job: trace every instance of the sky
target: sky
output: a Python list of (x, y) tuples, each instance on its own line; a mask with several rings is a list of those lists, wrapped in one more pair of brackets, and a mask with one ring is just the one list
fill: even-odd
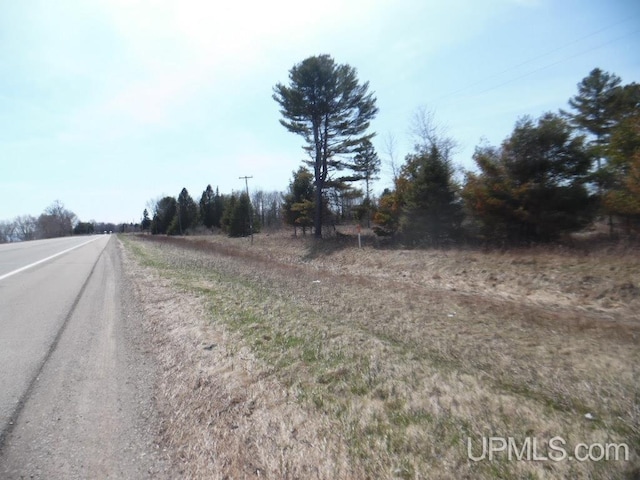
[(251, 176), (249, 190), (284, 191), (304, 158), (303, 139), (280, 126), (279, 107), (272, 97), (275, 84), (288, 82), (289, 69), (311, 55), (330, 54), (338, 64), (349, 64), (376, 95), (379, 112), (370, 128), (376, 135), (373, 142), (383, 163), (381, 177), (374, 185), (375, 192), (391, 186), (390, 142), (397, 165), (412, 151), (411, 119), (420, 108), (432, 113), (434, 122), (459, 144), (453, 160), (462, 169), (473, 169), (473, 149), (483, 141), (498, 146), (511, 132), (518, 117), (569, 108), (566, 102), (577, 93), (577, 84), (596, 67), (620, 76), (624, 84), (640, 81), (640, 1), (631, 0), (328, 0), (318, 3), (289, 0), (217, 2), (201, 0), (0, 0), (0, 221), (26, 214), (37, 216), (57, 199), (84, 221), (139, 222), (146, 206), (163, 195), (177, 196), (184, 186), (197, 203), (208, 183), (224, 194), (244, 189), (243, 176)]

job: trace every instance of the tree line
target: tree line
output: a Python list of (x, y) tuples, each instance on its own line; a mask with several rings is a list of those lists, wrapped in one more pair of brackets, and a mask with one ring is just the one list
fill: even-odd
[[(354, 222), (371, 227), (378, 236), (397, 240), (406, 245), (436, 245), (467, 240), (508, 243), (553, 241), (563, 234), (580, 230), (598, 218), (607, 219), (612, 233), (616, 224), (622, 222), (626, 233), (638, 232), (640, 224), (640, 84), (623, 84), (617, 75), (595, 68), (577, 85), (578, 91), (568, 102), (569, 109), (545, 113), (538, 118), (525, 116), (517, 120), (511, 134), (498, 146), (484, 143), (476, 147), (473, 159), (478, 169), (464, 172), (452, 161), (457, 142), (436, 125), (433, 114), (420, 108), (413, 119), (414, 148), (397, 166), (392, 144), (386, 153), (393, 169), (393, 184), (376, 197), (371, 187), (379, 177), (381, 160), (372, 143), (374, 135), (369, 126), (378, 113), (376, 99), (367, 82), (361, 83), (353, 66), (337, 64), (328, 54), (309, 57), (290, 69), (288, 84), (277, 83), (272, 92), (282, 116), (280, 122), (287, 130), (302, 137), (307, 158), (293, 174), (285, 193), (260, 191), (222, 194), (208, 184), (197, 203), (184, 187), (176, 197), (166, 196), (149, 202), (139, 225), (119, 225), (117, 231), (143, 230), (155, 234), (181, 235), (217, 229), (235, 237), (285, 225), (321, 238), (323, 226)], [(81, 222), (59, 202), (54, 202), (40, 217), (22, 216), (0, 224), (0, 241), (24, 240), (101, 231), (94, 222)]]
[(226, 232), (229, 236), (236, 237), (246, 236), (260, 231), (262, 227), (273, 228), (280, 226), (281, 193), (277, 192), (267, 192), (260, 190), (254, 192), (251, 199), (247, 193), (220, 194), (218, 188), (214, 191), (210, 183), (202, 193), (199, 202), (196, 203), (186, 188), (183, 188), (177, 197), (165, 196), (149, 202), (148, 207), (144, 209), (141, 224), (141, 230), (156, 234), (180, 235), (217, 230)]
[(473, 157), (478, 170), (465, 172), (463, 180), (457, 177), (458, 167), (451, 161), (456, 142), (436, 127), (432, 116), (420, 110), (413, 124), (417, 140), (413, 152), (406, 155), (404, 164), (394, 170), (393, 188), (385, 190), (377, 202), (371, 202), (369, 184), (379, 170), (379, 162), (371, 144), (370, 121), (377, 115), (376, 99), (368, 90), (368, 83), (359, 83), (354, 69), (347, 65), (337, 65), (329, 55), (309, 57), (289, 70), (289, 85), (276, 84), (273, 97), (281, 108), (282, 126), (304, 139), (311, 172), (303, 167), (295, 173), (285, 205), (287, 223), (313, 229), (316, 236), (320, 238), (324, 217), (340, 215), (339, 202), (364, 196), (349, 184), (366, 179), (367, 194), (359, 206), (360, 220), (373, 214), (373, 229), (379, 236), (400, 237), (404, 243), (436, 245), (468, 239), (505, 242), (543, 242), (557, 239), (560, 235), (582, 229), (599, 216), (608, 217), (612, 233), (615, 218), (622, 219), (628, 233), (638, 229), (640, 218), (640, 85), (633, 83), (624, 85), (618, 76), (595, 68), (578, 85), (578, 93), (568, 101), (570, 110), (546, 113), (536, 119), (526, 116), (518, 119), (512, 133), (498, 146), (484, 144), (477, 147)]
[(564, 234), (581, 230), (599, 216), (607, 218), (613, 234), (614, 218), (622, 220), (627, 233), (638, 230), (640, 219), (640, 85), (633, 83), (623, 86), (619, 77), (596, 68), (578, 84), (578, 93), (568, 101), (571, 110), (545, 113), (538, 118), (525, 116), (517, 120), (513, 132), (498, 146), (484, 144), (476, 147), (473, 158), (478, 168), (476, 172), (466, 172), (463, 181), (457, 183), (450, 158), (451, 140), (438, 135), (433, 128), (427, 128), (423, 140), (407, 158), (394, 181), (394, 189), (386, 191), (381, 198), (374, 218), (379, 235), (401, 234), (408, 243), (438, 244), (467, 238), (511, 243), (552, 241)]
[(263, 227), (288, 225), (321, 238), (323, 226), (346, 222), (370, 225), (378, 236), (396, 239), (407, 245), (440, 245), (458, 241), (511, 242), (546, 242), (588, 226), (598, 217), (607, 218), (613, 232), (614, 219), (622, 220), (627, 233), (638, 230), (640, 219), (640, 84), (623, 84), (618, 76), (595, 68), (578, 85), (577, 94), (568, 100), (569, 109), (546, 113), (535, 119), (527, 115), (517, 120), (513, 131), (499, 146), (480, 144), (472, 157), (478, 170), (462, 172), (452, 159), (457, 143), (435, 123), (433, 114), (420, 108), (413, 119), (414, 148), (399, 166), (394, 163), (395, 152), (388, 152), (394, 173), (393, 185), (376, 198), (372, 193), (372, 183), (378, 179), (381, 161), (371, 141), (375, 134), (368, 130), (379, 109), (367, 82), (360, 83), (354, 67), (338, 64), (327, 54), (307, 58), (289, 71), (289, 84), (276, 84), (272, 96), (280, 107), (282, 126), (303, 138), (307, 158), (293, 175), (285, 193), (257, 191), (251, 200), (246, 193), (223, 195), (207, 186), (197, 205), (184, 188), (177, 198), (167, 196), (152, 204), (152, 213), (145, 209), (142, 226), (152, 233), (180, 234), (200, 228), (218, 228), (231, 236), (244, 236)]
[(97, 222), (92, 220), (86, 222), (80, 221), (75, 213), (65, 207), (64, 203), (59, 200), (56, 200), (46, 208), (37, 218), (31, 215), (20, 215), (11, 220), (5, 221), (0, 221), (0, 244), (5, 243), (54, 238), (75, 235), (84, 235), (109, 232), (132, 232), (139, 231), (139, 224), (127, 223), (116, 224), (108, 222)]

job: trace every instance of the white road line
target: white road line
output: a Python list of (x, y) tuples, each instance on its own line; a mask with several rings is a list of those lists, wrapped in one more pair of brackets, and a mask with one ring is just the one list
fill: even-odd
[(103, 237), (97, 237), (83, 243), (67, 249), (45, 258), (25, 266), (0, 276), (0, 281), (4, 279), (28, 269), (52, 259), (59, 256), (69, 252), (75, 249), (97, 240)]

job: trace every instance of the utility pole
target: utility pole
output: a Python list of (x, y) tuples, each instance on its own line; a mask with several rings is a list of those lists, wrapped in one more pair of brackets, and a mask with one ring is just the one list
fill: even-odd
[(248, 179), (252, 179), (254, 177), (250, 176), (242, 176), (244, 177), (239, 177), (239, 179), (244, 179), (245, 181), (247, 199), (249, 203), (249, 213), (248, 211), (249, 219), (249, 225), (251, 240), (251, 244), (253, 244), (253, 224), (251, 208), (251, 203), (249, 195), (248, 183)]

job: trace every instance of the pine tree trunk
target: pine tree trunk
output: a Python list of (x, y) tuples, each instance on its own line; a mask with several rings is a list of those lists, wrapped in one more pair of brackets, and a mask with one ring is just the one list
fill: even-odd
[(316, 202), (314, 216), (314, 234), (315, 238), (320, 239), (322, 238), (322, 185), (323, 182), (319, 181), (316, 187)]

